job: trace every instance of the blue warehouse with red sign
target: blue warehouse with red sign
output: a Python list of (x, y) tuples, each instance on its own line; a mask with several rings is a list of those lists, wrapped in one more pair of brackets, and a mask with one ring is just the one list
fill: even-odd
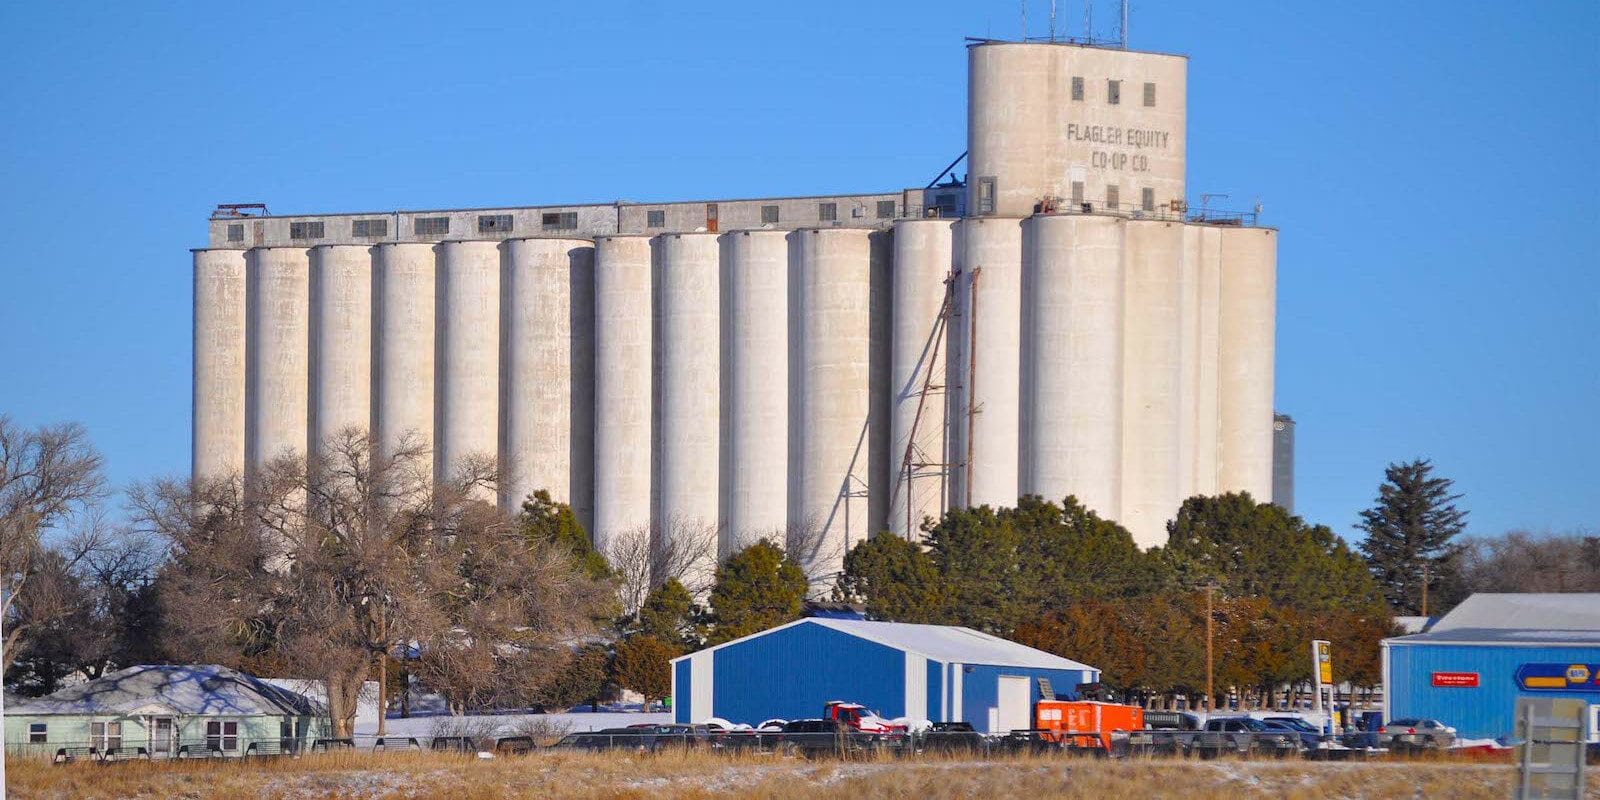
[(1382, 656), (1387, 720), (1413, 718), (1436, 719), (1456, 728), (1458, 737), (1474, 739), (1507, 738), (1512, 734), (1515, 700), (1520, 696), (1584, 698), (1590, 705), (1591, 742), (1600, 730), (1600, 594), (1505, 594), (1475, 593), (1423, 633), (1384, 640)]

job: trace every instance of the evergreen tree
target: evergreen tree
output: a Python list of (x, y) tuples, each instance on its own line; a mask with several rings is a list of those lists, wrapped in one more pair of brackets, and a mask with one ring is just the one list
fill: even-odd
[(1027, 559), (1031, 547), (1026, 534), (1016, 528), (1014, 515), (1007, 509), (995, 510), (987, 505), (975, 508), (952, 510), (924, 534), (930, 557), (943, 578), (943, 608), (947, 609), (944, 623), (966, 626), (994, 635), (1008, 636), (1019, 622), (1031, 615), (1035, 606), (1038, 570), (1019, 568)]
[(736, 553), (716, 570), (715, 582), (710, 595), (710, 616), (714, 626), (708, 644), (717, 644), (762, 631), (799, 618), (809, 585), (804, 571), (777, 546), (763, 540)]
[(606, 644), (594, 643), (578, 649), (564, 668), (557, 672), (552, 681), (535, 694), (536, 699), (549, 708), (568, 708), (586, 703), (594, 708), (610, 694), (609, 675), (612, 670), (612, 654)]
[(523, 501), (519, 522), (523, 534), (531, 540), (540, 540), (555, 543), (572, 553), (583, 573), (591, 578), (599, 580), (612, 577), (612, 570), (603, 555), (596, 551), (569, 504), (554, 502), (548, 491), (540, 489)]
[(1021, 569), (1037, 573), (1029, 583), (1038, 594), (1030, 600), (1042, 611), (1085, 599), (1105, 599), (1137, 596), (1154, 591), (1164, 578), (1163, 563), (1139, 549), (1130, 532), (1117, 523), (1103, 519), (1069, 495), (1058, 505), (1035, 496), (1024, 496), (1012, 514), (1015, 527), (1026, 536)]
[[(1361, 512), (1359, 528), (1368, 533), (1360, 548), (1372, 575), (1397, 614), (1422, 614), (1425, 574), (1428, 589), (1459, 587), (1458, 547), (1453, 540), (1464, 530), (1466, 514), (1454, 504), (1463, 495), (1451, 493), (1453, 481), (1432, 475), (1433, 466), (1427, 459), (1389, 465), (1374, 506)], [(1428, 610), (1436, 613), (1454, 597), (1435, 597)]]
[(670, 695), (671, 690), (671, 659), (681, 654), (680, 649), (653, 636), (638, 634), (627, 638), (617, 644), (613, 667), (615, 678), (620, 685), (643, 695), (646, 705)]
[(942, 578), (931, 557), (919, 545), (899, 536), (884, 534), (867, 539), (855, 546), (845, 557), (844, 566), (835, 595), (837, 599), (864, 603), (868, 617), (880, 620), (914, 623), (935, 624), (944, 622), (942, 599)]
[(691, 595), (681, 582), (674, 578), (666, 581), (647, 596), (638, 614), (638, 632), (681, 647), (690, 647), (698, 644), (698, 638), (695, 634), (695, 621), (697, 609)]

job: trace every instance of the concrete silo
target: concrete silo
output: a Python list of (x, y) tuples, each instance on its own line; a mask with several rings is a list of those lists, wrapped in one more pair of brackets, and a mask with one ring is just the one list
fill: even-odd
[(247, 335), (245, 427), (245, 480), (253, 482), (272, 459), (287, 456), (305, 456), (308, 428), (309, 291), (307, 250), (297, 247), (252, 248), (246, 255), (247, 285)]
[(1021, 283), (1021, 219), (1008, 217), (977, 217), (960, 220), (956, 254), (958, 269), (956, 300), (960, 327), (960, 404), (954, 413), (961, 467), (953, 501), (957, 505), (1013, 506), (1018, 498), (1019, 394)]
[(755, 230), (728, 233), (721, 237), (722, 301), (722, 425), (720, 482), (722, 531), (717, 551), (722, 559), (765, 537), (781, 543), (787, 515), (788, 467), (788, 385), (789, 263), (786, 231)]
[(942, 317), (945, 311), (952, 260), (952, 221), (937, 219), (908, 219), (895, 222), (893, 242), (894, 250), (890, 384), (892, 406), (888, 458), (891, 502), (887, 514), (887, 530), (912, 539), (925, 517), (939, 518), (945, 509), (945, 490), (949, 481), (945, 471), (945, 395), (942, 390), (949, 353), (945, 343), (948, 327)]
[(1165, 523), (1175, 515), (1181, 500), (1180, 468), (1182, 445), (1180, 440), (1181, 272), (1183, 249), (1183, 225), (1173, 222), (1131, 220), (1125, 222), (1124, 263), (1127, 301), (1124, 306), (1124, 352), (1122, 469), (1123, 493), (1120, 520), (1142, 547), (1165, 544)]
[(310, 410), (307, 453), (314, 457), (322, 456), (324, 446), (341, 431), (355, 428), (368, 433), (371, 422), (372, 370), (372, 255), (370, 247), (357, 245), (321, 245), (309, 250), (310, 288)]
[(859, 228), (800, 229), (791, 234), (790, 335), (790, 430), (789, 547), (810, 576), (824, 576), (839, 571), (846, 550), (868, 533), (866, 485), (869, 396), (871, 257), (868, 231)]
[(592, 394), (592, 385), (584, 392), (582, 380), (574, 380), (574, 355), (581, 357), (583, 369), (588, 367), (586, 327), (592, 330), (592, 241), (577, 239), (543, 238), (507, 240), (501, 283), (503, 433), (500, 443), (500, 506), (509, 513), (517, 513), (523, 501), (537, 490), (547, 490), (555, 501), (575, 506), (574, 476), (592, 470), (590, 459), (573, 457), (581, 448), (574, 436), (583, 426), (574, 417), (579, 393)]
[(862, 478), (866, 481), (868, 503), (867, 534), (872, 535), (887, 530), (891, 488), (890, 443), (894, 403), (891, 374), (892, 365), (894, 244), (892, 230), (877, 230), (869, 233), (869, 400), (867, 446), (867, 460)]
[(590, 535), (600, 552), (609, 553), (613, 538), (648, 527), (651, 509), (652, 354), (652, 258), (649, 238), (641, 236), (602, 236), (595, 239), (594, 350), (594, 524)]
[(695, 563), (684, 583), (690, 586), (708, 585), (715, 565), (719, 511), (720, 270), (718, 237), (711, 233), (676, 233), (657, 236), (658, 262), (655, 294), (659, 360), (655, 372), (658, 388), (655, 499), (652, 522), (659, 535), (670, 538), (675, 553), (694, 554)]
[(1262, 228), (1223, 229), (1221, 240), (1221, 281), (1219, 337), (1219, 387), (1220, 393), (1218, 483), (1222, 492), (1247, 491), (1259, 502), (1269, 502), (1271, 495), (1276, 243), (1275, 230)]
[[(379, 452), (387, 458), (401, 447), (420, 447), (432, 451), (435, 399), (436, 245), (421, 243), (384, 243), (373, 248), (373, 317), (374, 341), (372, 429)], [(426, 465), (431, 474), (431, 461)]]
[(1180, 493), (1183, 497), (1217, 494), (1219, 388), (1218, 384), (1218, 347), (1222, 228), (1203, 225), (1187, 225), (1184, 229), (1184, 249), (1181, 266), (1181, 299), (1180, 324), (1183, 349), (1179, 393)]
[(436, 304), (435, 413), (434, 480), (445, 484), (473, 458), (494, 459), (498, 453), (501, 249), (497, 241), (447, 241), (438, 246)]
[(193, 325), (192, 476), (196, 481), (241, 474), (245, 463), (246, 315), (246, 259), (244, 250), (198, 249), (193, 251)]
[(1024, 225), (1021, 379), (1020, 491), (1058, 501), (1071, 494), (1104, 518), (1119, 519), (1122, 507), (1123, 384), (1125, 288), (1123, 257), (1123, 223), (1113, 216), (1033, 216)]

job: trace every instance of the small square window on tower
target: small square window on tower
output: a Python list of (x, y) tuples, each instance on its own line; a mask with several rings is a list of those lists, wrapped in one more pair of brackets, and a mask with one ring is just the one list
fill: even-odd
[(1076, 101), (1083, 101), (1085, 98), (1085, 82), (1083, 77), (1079, 76), (1075, 76), (1071, 78), (1071, 100)]
[(1146, 107), (1154, 107), (1156, 104), (1156, 85), (1152, 82), (1147, 82), (1143, 84), (1143, 105)]
[(877, 219), (891, 219), (895, 217), (896, 211), (896, 202), (892, 200), (877, 201), (876, 208)]
[(978, 178), (977, 194), (978, 214), (994, 214), (996, 209), (996, 178), (992, 176), (986, 176)]
[(1116, 105), (1120, 103), (1120, 80), (1107, 80), (1107, 100), (1108, 104)]
[(655, 210), (647, 210), (647, 219), (646, 224), (647, 228), (661, 228), (665, 227), (665, 211), (661, 209)]
[(818, 217), (820, 221), (827, 221), (829, 222), (837, 220), (837, 204), (833, 202), (818, 203)]
[(1072, 181), (1071, 186), (1071, 201), (1074, 205), (1081, 206), (1085, 201), (1085, 185), (1084, 181)]
[(1105, 203), (1108, 210), (1118, 210), (1120, 201), (1119, 193), (1119, 187), (1114, 184), (1106, 186), (1106, 198)]
[(761, 208), (761, 222), (764, 224), (777, 224), (780, 220), (780, 210), (778, 205), (763, 205)]
[(240, 224), (229, 224), (227, 227), (227, 242), (240, 242), (244, 241), (244, 226), (241, 222)]
[(1141, 207), (1143, 211), (1152, 212), (1155, 210), (1155, 194), (1153, 188), (1146, 187), (1141, 189)]

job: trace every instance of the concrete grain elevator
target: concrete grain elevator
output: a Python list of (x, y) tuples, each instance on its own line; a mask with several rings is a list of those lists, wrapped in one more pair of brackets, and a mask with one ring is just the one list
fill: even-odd
[(1130, 529), (1142, 547), (1165, 543), (1165, 525), (1186, 496), (1234, 491), (1273, 497), (1273, 398), (1276, 232), (1248, 215), (1189, 210), (1185, 186), (1186, 57), (1080, 43), (975, 40), (969, 46), (967, 177), (917, 188), (844, 196), (276, 216), (259, 207), (223, 206), (211, 218), (209, 247), (194, 251), (193, 476), (252, 475), (270, 458), (311, 454), (340, 429), (367, 428), (383, 449), (411, 440), (430, 446), (437, 480), (471, 457), (495, 458), (502, 473), (497, 502), (509, 513), (537, 489), (571, 504), (603, 552), (625, 536), (650, 536), (699, 555), (690, 579), (704, 582), (717, 559), (763, 537), (784, 542), (819, 577), (837, 572), (847, 548), (880, 531), (906, 536), (947, 508), (1070, 496)]

